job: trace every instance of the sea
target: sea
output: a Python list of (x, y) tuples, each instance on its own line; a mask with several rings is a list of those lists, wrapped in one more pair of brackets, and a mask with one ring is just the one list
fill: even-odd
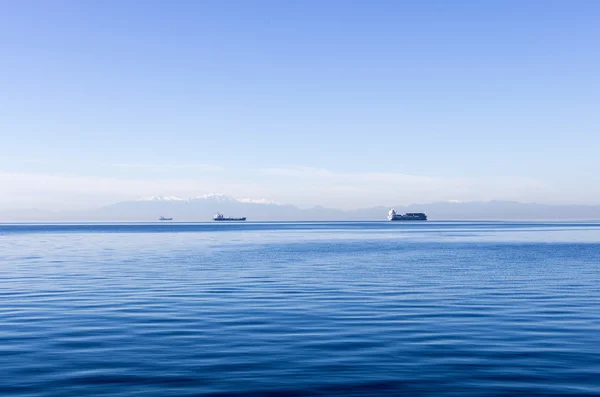
[(391, 222), (305, 222), (70, 224), (0, 224), (0, 396), (600, 396), (600, 222)]

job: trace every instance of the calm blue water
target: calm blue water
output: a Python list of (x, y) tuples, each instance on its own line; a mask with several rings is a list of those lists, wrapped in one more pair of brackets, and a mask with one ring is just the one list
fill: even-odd
[(345, 396), (420, 395), (427, 396), (600, 395), (600, 222), (560, 223), (453, 222), (394, 223), (388, 222), (340, 223), (0, 225), (0, 395), (5, 396), (202, 396), (206, 395), (273, 396)]

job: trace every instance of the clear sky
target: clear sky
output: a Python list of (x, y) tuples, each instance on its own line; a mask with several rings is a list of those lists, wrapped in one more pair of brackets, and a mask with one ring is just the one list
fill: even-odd
[(322, 205), (345, 208), (451, 200), (463, 201), (501, 199), (546, 203), (600, 204), (600, 1), (300, 1), (7, 1), (0, 2), (0, 208), (84, 208), (156, 194), (190, 197), (215, 192), (242, 198), (266, 199), (303, 206)]

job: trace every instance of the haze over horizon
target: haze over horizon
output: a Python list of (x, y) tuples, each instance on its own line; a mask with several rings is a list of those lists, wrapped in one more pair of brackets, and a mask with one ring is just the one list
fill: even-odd
[(211, 194), (188, 198), (170, 196), (155, 196), (115, 203), (109, 205), (86, 210), (67, 210), (63, 211), (31, 209), (0, 211), (0, 223), (43, 222), (155, 222), (164, 215), (176, 222), (209, 222), (217, 212), (240, 217), (244, 216), (251, 221), (377, 221), (386, 220), (389, 208), (394, 208), (400, 213), (425, 212), (431, 221), (457, 220), (462, 221), (584, 221), (589, 222), (600, 218), (600, 205), (593, 206), (579, 205), (544, 205), (532, 203), (521, 203), (513, 201), (483, 201), (475, 202), (447, 201), (428, 203), (416, 203), (409, 205), (395, 205), (391, 204), (346, 210), (317, 206), (302, 208), (293, 205), (268, 201), (233, 197), (220, 194)]
[(509, 1), (494, 3), (381, 1), (375, 6), (367, 2), (218, 2), (107, 1), (96, 3), (67, 0), (58, 2), (2, 2), (1, 7), (0, 42), (4, 55), (0, 66), (2, 155), (0, 159), (0, 212), (33, 207), (45, 210), (84, 210), (153, 195), (192, 197), (217, 192), (249, 200), (265, 200), (307, 208), (318, 205), (342, 209), (448, 201), (505, 200), (546, 204), (600, 204), (600, 130), (600, 50), (599, 1)]

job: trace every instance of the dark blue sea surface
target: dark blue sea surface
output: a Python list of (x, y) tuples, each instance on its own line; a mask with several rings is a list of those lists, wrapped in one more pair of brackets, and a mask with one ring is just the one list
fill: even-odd
[(0, 396), (386, 396), (510, 396), (517, 395), (572, 396), (600, 396), (600, 222), (338, 222), (203, 224), (0, 224)]

